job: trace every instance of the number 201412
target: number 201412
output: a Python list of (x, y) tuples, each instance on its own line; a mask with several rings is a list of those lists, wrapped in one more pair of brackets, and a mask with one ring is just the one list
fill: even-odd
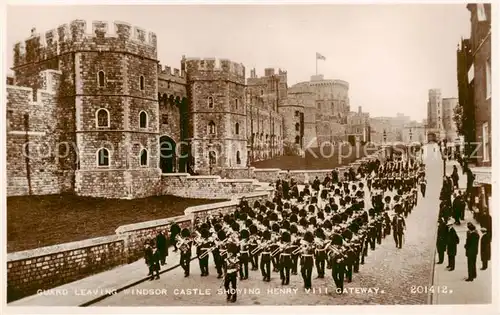
[(448, 289), (447, 286), (411, 286), (411, 292), (412, 294), (431, 293), (448, 293)]

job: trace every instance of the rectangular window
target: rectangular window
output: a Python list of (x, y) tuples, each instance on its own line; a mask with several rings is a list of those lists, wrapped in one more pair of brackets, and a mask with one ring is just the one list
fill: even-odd
[(482, 133), (483, 153), (483, 161), (485, 162), (489, 162), (490, 159), (489, 154), (489, 128), (488, 123), (484, 123), (482, 129)]
[(486, 62), (485, 66), (486, 70), (486, 99), (490, 99), (491, 97), (491, 61), (489, 58)]
[(168, 118), (169, 118), (167, 114), (162, 114), (162, 124), (166, 125), (167, 123), (168, 125)]

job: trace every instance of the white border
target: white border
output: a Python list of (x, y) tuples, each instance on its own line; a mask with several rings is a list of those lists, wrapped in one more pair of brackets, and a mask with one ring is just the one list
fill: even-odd
[[(462, 314), (491, 314), (493, 309), (488, 306), (457, 305), (451, 306), (337, 306), (333, 308), (326, 306), (278, 306), (272, 307), (264, 306), (242, 307), (178, 307), (162, 308), (158, 307), (144, 308), (73, 308), (63, 307), (57, 308), (31, 307), (7, 308), (3, 299), (2, 307), (3, 313), (38, 314), (127, 314), (150, 313), (165, 313), (174, 314), (178, 313), (237, 314), (245, 313), (302, 314), (309, 312), (318, 313), (341, 314), (378, 313), (386, 315), (393, 314), (441, 314), (445, 313)], [(492, 66), (492, 116), (491, 121), (499, 122), (498, 115), (500, 94), (498, 89), (499, 83), (499, 68), (495, 59)], [(48, 4), (86, 4), (103, 4), (104, 1), (89, 0), (85, 1), (78, 0), (56, 1), (26, 0), (8, 0), (8, 4), (29, 4), (33, 5)], [(492, 26), (495, 30), (492, 34), (492, 55), (499, 56), (498, 42), (499, 38), (498, 23), (499, 12), (497, 3), (493, 3), (492, 8)], [(494, 298), (500, 296), (498, 288), (498, 279), (500, 279), (498, 272), (498, 247), (499, 243), (497, 238), (493, 243), (492, 262), (497, 262), (492, 271), (494, 280), (492, 288)], [(166, 4), (165, 1), (155, 0), (144, 1), (130, 0), (108, 0), (105, 4), (123, 5), (128, 4)], [(354, 3), (372, 4), (376, 1), (364, 0), (340, 1), (330, 0), (310, 1), (309, 4)], [(492, 198), (493, 204), (498, 205), (498, 170), (495, 165), (492, 169), (494, 192)], [(259, 1), (236, 0), (211, 0), (210, 4), (263, 4)], [(5, 45), (6, 33), (6, 6), (2, 5), (1, 20), (2, 24), (0, 42)], [(208, 4), (208, 1), (192, 0), (170, 0), (167, 4)], [(495, 122), (491, 125), (492, 144), (499, 143), (500, 135)], [(3, 283), (6, 284), (6, 246), (2, 248), (2, 275)], [(303, 4), (306, 0), (290, 0), (286, 1), (268, 0), (265, 4)], [(4, 96), (5, 90), (5, 79), (8, 67), (4, 58), (2, 77), (0, 81), (0, 90)], [(6, 173), (5, 144), (4, 140), (0, 150), (2, 157), (0, 161), (4, 177)], [(1, 237), (4, 245), (6, 241), (6, 211), (3, 211), (2, 230)], [(498, 160), (498, 152), (497, 147), (493, 145), (491, 160)], [(1, 180), (2, 196), (6, 196), (6, 179)], [(405, 3), (435, 3), (436, 1), (425, 0), (423, 1), (408, 1)], [(499, 231), (500, 220), (497, 219), (493, 221), (495, 231)], [(466, 5), (463, 1), (444, 0), (440, 3), (460, 3)], [(2, 114), (0, 118), (0, 125), (5, 126), (6, 117)], [(6, 139), (6, 128), (0, 128), (2, 139)], [(381, 0), (375, 3), (398, 3), (397, 1)], [(498, 299), (494, 300), (496, 312), (499, 312)], [(6, 200), (4, 197), (2, 209), (6, 209)], [(5, 102), (2, 102), (2, 110), (5, 111)]]

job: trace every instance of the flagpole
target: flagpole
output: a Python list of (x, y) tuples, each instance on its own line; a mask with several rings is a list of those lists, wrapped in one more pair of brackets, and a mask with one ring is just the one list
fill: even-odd
[(318, 58), (316, 55), (316, 75), (318, 75)]

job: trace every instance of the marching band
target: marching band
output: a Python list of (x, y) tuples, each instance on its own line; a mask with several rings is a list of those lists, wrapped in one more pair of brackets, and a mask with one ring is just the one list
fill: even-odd
[[(194, 231), (185, 228), (176, 236), (177, 246), (181, 252), (180, 264), (188, 278), (190, 271), (191, 247), (195, 246), (202, 277), (209, 275), (209, 256), (212, 255), (219, 278), (223, 278), (222, 284), (228, 293), (227, 301), (236, 302), (237, 277), (241, 282), (249, 278), (249, 263), (252, 271), (260, 270), (263, 281), (271, 282), (272, 272), (279, 272), (282, 285), (290, 285), (290, 275), (297, 275), (299, 263), (305, 289), (312, 287), (312, 271), (315, 266), (319, 278), (325, 278), (326, 269), (331, 269), (331, 274), (339, 293), (343, 292), (344, 280), (351, 283), (353, 274), (359, 272), (359, 267), (365, 263), (365, 257), (392, 232), (397, 248), (402, 248), (404, 241), (405, 220), (417, 203), (418, 189), (424, 180), (422, 174), (423, 164), (419, 164), (414, 160), (381, 162), (376, 160), (360, 165), (357, 175), (352, 171), (345, 173), (343, 181), (336, 173), (326, 178), (322, 184), (317, 178), (311, 186), (306, 184), (302, 191), (292, 178), (289, 182), (280, 179), (276, 184), (273, 199), (265, 201), (256, 201), (252, 206), (243, 198), (237, 210), (231, 214), (211, 216), (204, 219), (197, 218)], [(366, 200), (371, 200), (371, 206), (368, 210)], [(365, 198), (366, 193), (370, 195), (370, 199)]]

